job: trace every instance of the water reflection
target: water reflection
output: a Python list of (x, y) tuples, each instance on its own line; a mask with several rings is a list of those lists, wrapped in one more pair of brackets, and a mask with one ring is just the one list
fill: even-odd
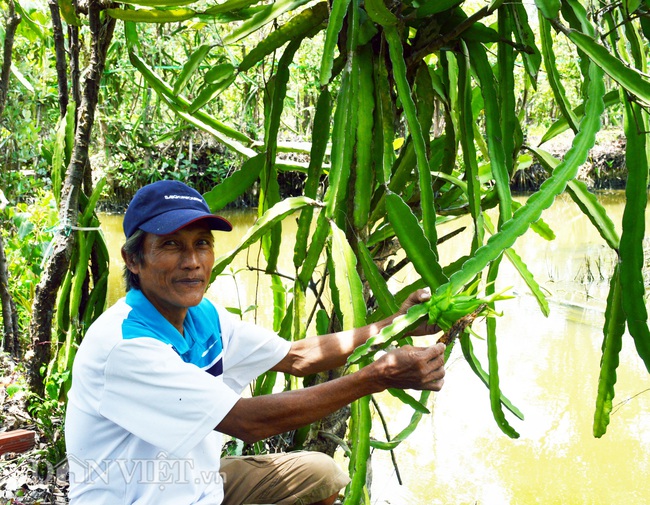
[[(513, 441), (501, 433), (492, 418), (487, 391), (471, 371), (457, 349), (449, 360), (445, 388), (435, 397), (434, 412), (396, 452), (404, 485), (399, 487), (388, 455), (375, 451), (373, 497), (374, 504), (645, 504), (650, 501), (650, 430), (650, 380), (628, 334), (624, 340), (614, 402), (617, 406), (606, 435), (600, 439), (593, 438), (592, 427), (602, 336), (603, 313), (607, 294), (607, 279), (616, 258), (569, 199), (562, 197), (543, 216), (559, 237), (550, 243), (531, 233), (517, 241), (515, 248), (543, 288), (549, 292), (551, 315), (544, 318), (535, 301), (509, 264), (504, 259), (499, 289), (512, 285), (518, 298), (500, 303), (505, 316), (498, 319), (500, 375), (503, 392), (526, 416), (523, 422), (506, 413), (509, 420), (522, 436)], [(609, 194), (602, 199), (615, 223), (620, 223), (624, 203), (619, 194)], [(486, 357), (485, 343), (475, 338), (476, 355)], [(452, 257), (451, 244), (441, 247), (442, 257)], [(393, 420), (393, 434), (406, 424)], [(474, 328), (483, 335), (480, 326)]]
[[(492, 418), (487, 390), (468, 368), (458, 348), (451, 353), (445, 387), (434, 399), (432, 416), (425, 416), (415, 433), (394, 452), (404, 485), (399, 485), (388, 453), (376, 451), (373, 456), (372, 503), (377, 505), (468, 504), (496, 505), (519, 504), (615, 504), (640, 505), (650, 502), (650, 391), (650, 380), (629, 336), (625, 336), (616, 389), (615, 412), (605, 437), (594, 439), (592, 429), (607, 282), (615, 257), (569, 199), (562, 196), (542, 217), (559, 235), (552, 243), (530, 233), (518, 240), (514, 247), (549, 295), (551, 315), (544, 318), (533, 298), (506, 259), (502, 263), (499, 289), (511, 286), (517, 298), (500, 303), (505, 316), (498, 319), (500, 377), (503, 392), (526, 416), (523, 422), (506, 413), (509, 420), (522, 436), (512, 441), (499, 430)], [(253, 250), (236, 261), (230, 275), (221, 277), (208, 295), (226, 305), (246, 307), (254, 304), (261, 308), (256, 316), (265, 324), (272, 324), (265, 308), (272, 307), (272, 294), (255, 271), (248, 268), (258, 265), (259, 251)], [(122, 242), (121, 216), (102, 216), (102, 225), (112, 254), (111, 301), (121, 296), (119, 248)], [(221, 252), (232, 249), (256, 216), (248, 211), (227, 214), (237, 229), (232, 234), (219, 234), (217, 246)], [(387, 394), (380, 398), (393, 436), (408, 424), (411, 414)], [(600, 196), (619, 231), (623, 202), (619, 192)], [(458, 256), (458, 248), (467, 244), (460, 239), (444, 244), (440, 251), (443, 261)], [(292, 272), (292, 247), (288, 242), (281, 255), (285, 272)], [(485, 358), (485, 342), (475, 338), (475, 354)], [(384, 436), (379, 422), (373, 432), (378, 439)], [(402, 281), (407, 281), (414, 273), (405, 272)], [(447, 224), (452, 230), (458, 223)], [(474, 328), (481, 335), (480, 324)]]

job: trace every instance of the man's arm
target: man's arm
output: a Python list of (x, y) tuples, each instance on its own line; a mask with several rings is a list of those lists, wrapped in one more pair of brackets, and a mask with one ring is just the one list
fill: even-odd
[(325, 416), (364, 396), (382, 391), (388, 388), (413, 389), (439, 391), (443, 385), (444, 369), (444, 344), (437, 344), (426, 348), (406, 346), (393, 350), (357, 372), (331, 381), (304, 389), (240, 399), (216, 428), (220, 432), (236, 437), (249, 443), (304, 426)]
[[(290, 374), (300, 377), (332, 369), (344, 365), (349, 355), (359, 346), (363, 344), (371, 337), (375, 336), (385, 327), (392, 323), (395, 318), (405, 313), (412, 306), (430, 299), (430, 293), (426, 290), (418, 290), (409, 296), (397, 313), (383, 320), (360, 328), (324, 335), (314, 336), (293, 342), (288, 353), (272, 370)], [(438, 328), (424, 323), (413, 331), (411, 335), (421, 335), (437, 333)]]

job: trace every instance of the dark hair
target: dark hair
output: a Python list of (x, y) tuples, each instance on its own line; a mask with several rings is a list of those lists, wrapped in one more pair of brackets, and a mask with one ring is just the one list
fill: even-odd
[[(122, 248), (124, 255), (130, 258), (135, 264), (142, 264), (144, 261), (144, 240), (147, 233), (138, 228), (129, 238), (127, 238)], [(123, 274), (125, 285), (126, 292), (133, 288), (140, 289), (140, 283), (138, 275), (131, 272), (125, 263)]]

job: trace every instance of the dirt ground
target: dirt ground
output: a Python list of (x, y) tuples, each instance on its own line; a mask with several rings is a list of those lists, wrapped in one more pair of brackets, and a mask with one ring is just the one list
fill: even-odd
[[(67, 472), (64, 463), (56, 466), (47, 461), (46, 455), (51, 442), (42, 429), (28, 413), (25, 386), (26, 381), (21, 367), (12, 359), (4, 353), (0, 356), (0, 409), (1, 431), (24, 429), (36, 431), (36, 444), (32, 450), (22, 453), (8, 453), (0, 455), (0, 504), (25, 505), (59, 505), (68, 503), (67, 496)], [(59, 418), (53, 422), (62, 422)]]

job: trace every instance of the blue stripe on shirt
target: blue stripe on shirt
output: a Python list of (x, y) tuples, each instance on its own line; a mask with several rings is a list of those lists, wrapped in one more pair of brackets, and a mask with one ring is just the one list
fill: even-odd
[(168, 321), (160, 313), (143, 294), (140, 290), (130, 289), (126, 296), (126, 302), (132, 309), (122, 324), (122, 334), (125, 339), (148, 337), (156, 339), (172, 347), (185, 362), (193, 364), (217, 377), (223, 373), (223, 350), (218, 312), (212, 303), (204, 298), (198, 306), (189, 308), (183, 326), (183, 335)]

